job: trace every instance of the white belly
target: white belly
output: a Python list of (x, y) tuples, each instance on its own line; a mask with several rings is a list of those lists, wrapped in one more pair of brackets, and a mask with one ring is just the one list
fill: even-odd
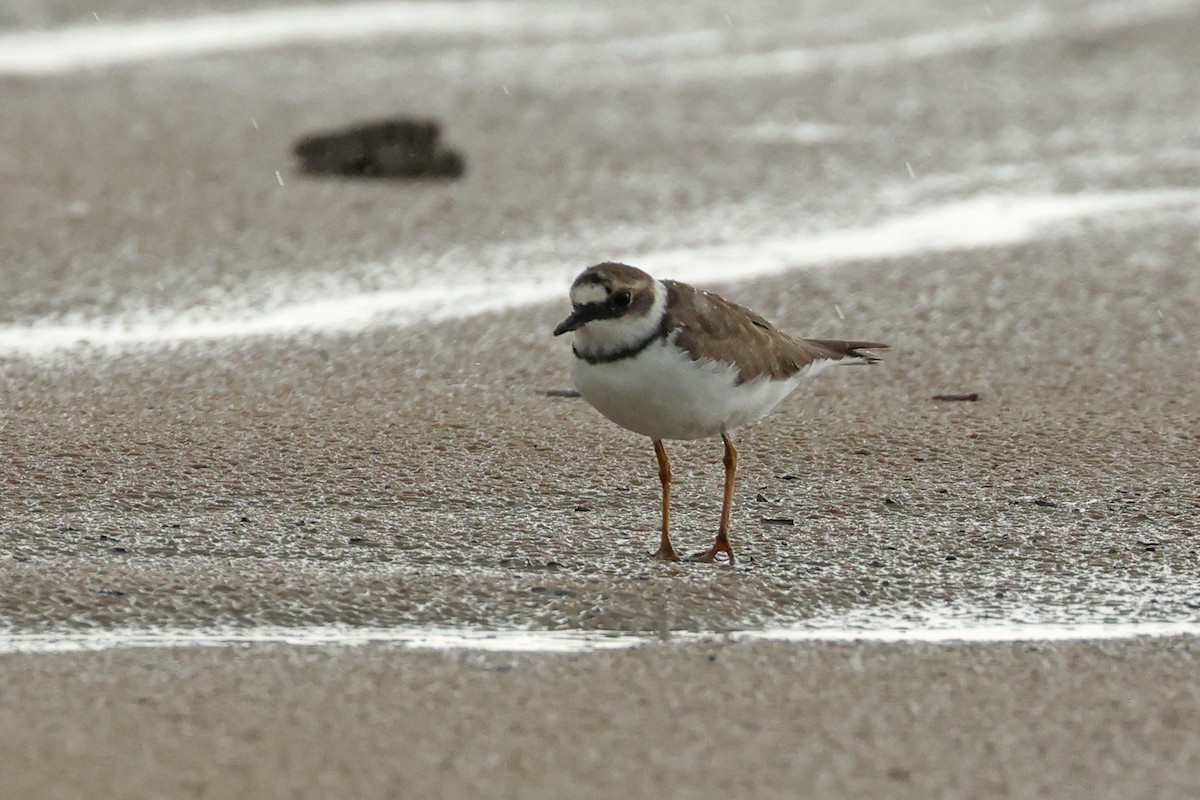
[(695, 361), (666, 341), (652, 344), (635, 357), (608, 363), (590, 364), (576, 357), (572, 366), (573, 379), (582, 396), (607, 418), (628, 429), (655, 439), (695, 439), (714, 436), (760, 419), (795, 389), (806, 369), (786, 380), (759, 379), (738, 385), (736, 367), (712, 361)]

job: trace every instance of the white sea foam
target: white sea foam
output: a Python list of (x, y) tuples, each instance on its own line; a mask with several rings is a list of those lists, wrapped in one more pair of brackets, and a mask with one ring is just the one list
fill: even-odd
[[(75, 347), (118, 348), (143, 345), (162, 346), (191, 341), (209, 341), (261, 336), (284, 336), (307, 332), (362, 330), (385, 319), (392, 322), (429, 321), (468, 316), (514, 306), (518, 299), (486, 283), (471, 285), (451, 285), (344, 295), (338, 298), (295, 303), (261, 311), (227, 315), (208, 309), (189, 312), (150, 313), (130, 318), (91, 320), (79, 319), (64, 323), (38, 323), (25, 327), (0, 328), (0, 353), (31, 354)], [(560, 281), (522, 284), (532, 301), (547, 299), (564, 289)]]
[(1008, 246), (1057, 235), (1066, 223), (1093, 218), (1102, 223), (1118, 214), (1200, 206), (1200, 189), (1166, 189), (1109, 193), (1024, 195), (984, 195), (881, 221), (876, 225), (745, 243), (670, 250), (647, 254), (640, 262), (650, 273), (695, 282), (708, 282), (770, 275), (801, 267), (814, 267), (848, 262), (910, 257), (922, 254)]
[(296, 647), (361, 647), (371, 645), (400, 646), (415, 649), (561, 653), (573, 653), (632, 648), (666, 642), (727, 641), (929, 643), (933, 644), (1124, 640), (1137, 638), (1200, 637), (1200, 623), (1192, 621), (1156, 622), (1053, 622), (1031, 623), (991, 621), (975, 622), (931, 619), (924, 624), (878, 620), (872, 625), (850, 627), (832, 620), (813, 625), (720, 633), (673, 632), (655, 635), (605, 631), (561, 631), (499, 630), (435, 627), (380, 628), (335, 626), (184, 629), (147, 629), (127, 628), (29, 633), (0, 632), (0, 653), (39, 653), (46, 654), (144, 648), (220, 647), (275, 644)]
[[(955, 202), (888, 219), (869, 226), (801, 233), (795, 236), (648, 252), (630, 260), (656, 275), (697, 283), (727, 282), (849, 262), (912, 257), (923, 254), (1006, 246), (1066, 234), (1072, 221), (1094, 219), (1099, 224), (1123, 219), (1129, 214), (1174, 209), (1200, 209), (1200, 189), (1157, 190), (1069, 195), (988, 195)], [(462, 278), (451, 284), (439, 284), (401, 290), (353, 293), (234, 315), (211, 309), (188, 312), (151, 313), (138, 318), (56, 321), (0, 329), (0, 354), (35, 355), (74, 347), (123, 348), (134, 346), (167, 346), (181, 342), (361, 330), (374, 324), (402, 324), (458, 318), (565, 297), (567, 285), (561, 263), (528, 266), (522, 273), (537, 277), (512, 280)]]
[[(479, 0), (472, 2), (393, 0), (259, 9), (170, 19), (88, 24), (59, 29), (10, 32), (0, 35), (0, 74), (50, 76), (79, 70), (214, 53), (400, 35), (462, 35), (514, 30), (577, 33), (580, 27), (615, 18), (573, 6), (505, 0)], [(560, 87), (585, 82), (705, 80), (720, 77), (748, 77), (873, 68), (1067, 35), (1093, 34), (1190, 13), (1200, 7), (1200, 0), (1116, 0), (1091, 5), (1081, 12), (1056, 14), (1042, 9), (896, 37), (741, 54), (719, 53), (727, 31), (701, 30), (668, 33), (595, 44), (550, 42), (532, 45), (543, 68), (529, 77)], [(632, 47), (639, 57), (599, 66), (575, 52), (581, 47), (607, 61), (623, 47)], [(517, 65), (529, 66), (532, 51), (524, 44), (514, 50)], [(490, 75), (497, 71), (487, 58), (480, 67)]]
[(556, 9), (553, 4), (483, 0), (467, 3), (433, 0), (395, 2), (371, 2), (268, 8), (171, 19), (105, 23), (59, 29), (14, 32), (0, 35), (0, 74), (43, 76), (114, 65), (221, 52), (240, 51), (302, 43), (357, 40), (383, 36), (476, 34), (493, 32), (573, 30), (595, 18), (577, 9)]
[(1167, 622), (1140, 622), (1136, 621), (1027, 623), (1007, 621), (959, 622), (927, 626), (912, 624), (882, 625), (878, 624), (861, 627), (803, 626), (779, 628), (733, 634), (736, 639), (759, 641), (805, 642), (960, 643), (1043, 642), (1120, 640), (1138, 638), (1195, 637), (1200, 636), (1200, 622), (1189, 621)]
[(270, 626), (255, 628), (163, 629), (124, 628), (40, 633), (0, 633), (0, 654), (17, 652), (36, 653), (62, 653), (116, 649), (199, 647), (276, 644), (295, 646), (328, 646), (359, 647), (374, 644), (400, 645), (421, 649), (460, 649), (514, 652), (578, 652), (629, 647), (649, 640), (643, 637), (576, 631), (535, 631), (438, 628), (384, 628), (329, 626), (289, 627)]

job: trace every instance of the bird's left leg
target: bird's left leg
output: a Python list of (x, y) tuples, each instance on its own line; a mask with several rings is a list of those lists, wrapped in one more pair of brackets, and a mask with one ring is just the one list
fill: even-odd
[(728, 535), (737, 463), (737, 453), (729, 436), (723, 430), (722, 435), (725, 451), (724, 459), (725, 477), (723, 503), (718, 532), (713, 545), (706, 551), (698, 556), (697, 560), (702, 562), (711, 563), (715, 561), (717, 554), (722, 552), (727, 553), (730, 565), (734, 564), (734, 555), (728, 540)]

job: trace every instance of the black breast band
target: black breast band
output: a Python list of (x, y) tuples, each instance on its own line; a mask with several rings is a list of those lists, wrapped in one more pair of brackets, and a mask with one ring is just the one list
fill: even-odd
[(572, 349), (575, 357), (582, 359), (590, 364), (610, 363), (634, 357), (658, 340), (665, 340), (668, 335), (667, 316), (664, 312), (658, 327), (644, 338), (622, 349), (597, 355), (584, 355), (573, 345)]

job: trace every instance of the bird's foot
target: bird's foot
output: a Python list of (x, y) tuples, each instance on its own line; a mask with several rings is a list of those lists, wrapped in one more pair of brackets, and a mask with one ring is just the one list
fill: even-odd
[(651, 557), (655, 560), (677, 562), (681, 560), (671, 545), (663, 545)]
[(733, 551), (727, 541), (718, 540), (708, 550), (695, 553), (689, 556), (687, 560), (692, 562), (709, 563), (717, 563), (717, 558), (719, 554), (724, 553), (728, 559), (728, 565), (732, 566), (735, 563)]

